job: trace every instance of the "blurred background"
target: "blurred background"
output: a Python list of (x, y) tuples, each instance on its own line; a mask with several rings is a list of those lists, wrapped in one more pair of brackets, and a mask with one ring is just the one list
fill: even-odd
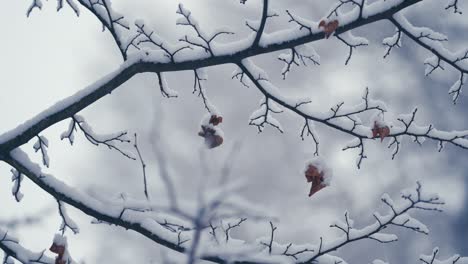
[[(369, 263), (378, 258), (390, 263), (418, 263), (419, 254), (430, 254), (435, 246), (440, 246), (442, 258), (455, 254), (468, 255), (468, 226), (467, 193), (468, 152), (449, 145), (441, 152), (437, 152), (437, 142), (426, 141), (421, 147), (406, 138), (399, 154), (392, 160), (387, 141), (367, 144), (368, 157), (359, 171), (355, 164), (357, 151), (340, 151), (351, 138), (321, 125), (316, 126), (320, 144), (320, 154), (334, 170), (333, 184), (309, 198), (309, 187), (302, 172), (305, 161), (313, 157), (314, 144), (311, 138), (302, 141), (299, 135), (304, 121), (287, 111), (275, 116), (283, 125), (284, 135), (269, 126), (260, 135), (256, 128), (248, 125), (250, 114), (258, 108), (261, 95), (254, 87), (247, 88), (231, 78), (235, 65), (222, 65), (207, 68), (208, 78), (204, 83), (208, 96), (224, 118), (221, 126), (225, 134), (224, 145), (212, 150), (200, 150), (204, 141), (198, 136), (199, 124), (206, 111), (200, 98), (193, 94), (193, 72), (166, 73), (168, 83), (180, 96), (172, 99), (161, 98), (156, 74), (142, 74), (135, 76), (110, 95), (103, 98), (80, 113), (97, 133), (111, 133), (123, 130), (139, 134), (139, 146), (146, 161), (150, 195), (155, 202), (165, 203), (166, 191), (159, 176), (156, 158), (156, 135), (160, 134), (161, 142), (159, 151), (163, 151), (180, 200), (196, 197), (199, 186), (216, 181), (224, 164), (232, 166), (232, 177), (249, 183), (240, 194), (253, 203), (263, 207), (278, 217), (276, 237), (279, 243), (318, 243), (320, 235), (327, 241), (342, 234), (328, 227), (336, 219), (343, 219), (346, 210), (359, 228), (373, 222), (373, 211), (387, 212), (379, 198), (384, 192), (398, 198), (400, 189), (413, 188), (419, 180), (426, 192), (437, 192), (446, 202), (443, 213), (420, 212), (414, 215), (429, 227), (431, 234), (426, 236), (404, 230), (392, 229), (399, 237), (399, 242), (383, 245), (372, 241), (357, 242), (334, 253), (350, 263)], [(312, 44), (321, 57), (321, 65), (295, 68), (284, 81), (281, 75), (282, 64), (277, 58), (280, 52), (257, 56), (253, 60), (268, 73), (270, 79), (284, 94), (311, 97), (315, 108), (326, 110), (343, 100), (348, 105), (358, 104), (365, 89), (369, 87), (371, 97), (386, 102), (390, 113), (406, 114), (419, 107), (417, 124), (432, 124), (443, 130), (463, 130), (468, 128), (468, 99), (463, 93), (457, 105), (453, 105), (448, 90), (459, 76), (447, 65), (445, 71), (437, 71), (429, 77), (424, 76), (424, 60), (431, 55), (406, 37), (402, 39), (403, 48), (395, 50), (385, 60), (382, 39), (394, 34), (394, 28), (387, 20), (354, 30), (353, 35), (369, 38), (369, 46), (354, 50), (350, 65), (344, 66), (349, 48), (335, 38), (319, 41)], [(86, 87), (118, 67), (123, 62), (108, 32), (102, 33), (98, 20), (83, 8), (78, 18), (68, 6), (57, 14), (55, 1), (45, 3), (42, 11), (34, 10), (29, 19), (25, 14), (31, 1), (9, 1), (3, 3), (0, 12), (2, 31), (0, 73), (0, 133), (10, 130), (56, 102)], [(141, 165), (105, 148), (92, 145), (78, 132), (74, 146), (60, 140), (60, 134), (67, 129), (69, 119), (48, 129), (42, 134), (49, 139), (50, 168), (45, 170), (80, 190), (115, 198), (123, 192), (137, 198), (143, 198)], [(93, 219), (68, 206), (69, 215), (80, 225), (80, 234), (67, 233), (71, 253), (75, 260), (85, 263), (160, 263), (165, 256), (177, 263), (178, 254), (167, 251), (138, 234), (113, 226), (89, 224)], [(21, 203), (16, 203), (11, 193), (10, 167), (0, 162), (0, 226), (19, 237), (24, 246), (36, 252), (49, 247), (61, 223), (55, 200), (25, 178), (21, 189), (25, 195)], [(197, 0), (181, 0), (206, 31), (229, 26), (237, 34), (221, 38), (219, 42), (231, 42), (247, 36), (251, 32), (245, 25), (245, 19), (255, 20), (261, 16), (261, 0), (248, 0), (244, 6), (237, 1)], [(186, 34), (193, 34), (188, 28), (175, 25), (178, 2), (166, 0), (115, 1), (112, 7), (131, 23), (139, 17), (161, 37), (173, 43)], [(428, 26), (447, 35), (451, 41), (446, 44), (452, 51), (467, 46), (468, 15), (455, 15), (445, 9), (445, 1), (431, 0), (416, 5), (403, 12), (415, 26)], [(329, 0), (271, 1), (272, 8), (281, 16), (268, 21), (267, 32), (290, 27), (285, 9), (314, 21), (320, 20), (330, 8)], [(250, 241), (269, 234), (269, 224), (265, 222), (248, 222), (232, 235)], [(41, 161), (40, 153), (34, 153), (31, 142), (22, 147), (36, 163)], [(201, 170), (201, 152), (210, 165), (207, 173)], [(24, 224), (11, 224), (26, 217), (39, 218)], [(460, 5), (468, 13), (468, 2)]]

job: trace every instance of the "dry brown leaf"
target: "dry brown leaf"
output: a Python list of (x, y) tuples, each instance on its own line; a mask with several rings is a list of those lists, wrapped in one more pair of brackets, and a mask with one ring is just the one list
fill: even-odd
[(339, 22), (338, 20), (334, 20), (327, 23), (325, 20), (321, 20), (319, 24), (319, 28), (321, 27), (325, 28), (323, 30), (325, 34), (325, 38), (328, 39), (334, 31), (338, 28), (339, 24)]
[(390, 128), (387, 126), (380, 126), (376, 123), (378, 122), (374, 122), (374, 126), (372, 129), (372, 134), (373, 138), (374, 138), (378, 136), (380, 137), (381, 141), (382, 142), (384, 138), (390, 135)]
[(309, 193), (309, 197), (325, 187), (327, 186), (323, 183), (324, 179), (324, 175), (323, 171), (321, 172), (314, 166), (309, 164), (308, 168), (305, 173), (305, 178), (306, 176), (307, 182), (312, 182), (311, 188)]

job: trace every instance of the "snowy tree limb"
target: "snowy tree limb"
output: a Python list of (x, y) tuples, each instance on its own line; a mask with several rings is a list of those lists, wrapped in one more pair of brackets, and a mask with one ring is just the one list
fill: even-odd
[(55, 260), (51, 259), (51, 258), (44, 255), (45, 250), (39, 253), (35, 253), (27, 249), (20, 245), (18, 240), (10, 235), (5, 231), (0, 228), (0, 249), (4, 251), (5, 255), (6, 255), (5, 259), (6, 261), (9, 256), (17, 260), (21, 263), (26, 264), (34, 263), (49, 264), (54, 264)]

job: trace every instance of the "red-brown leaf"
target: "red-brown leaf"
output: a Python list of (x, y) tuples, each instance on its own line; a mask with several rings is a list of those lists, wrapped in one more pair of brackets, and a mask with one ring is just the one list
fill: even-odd
[(219, 123), (222, 123), (223, 119), (221, 116), (213, 115), (212, 115), (209, 121), (209, 124), (213, 124), (215, 126), (219, 125)]
[(309, 197), (325, 187), (327, 186), (324, 184), (323, 183), (324, 179), (324, 175), (323, 171), (320, 172), (317, 167), (313, 166), (314, 165), (309, 165), (307, 171), (306, 169), (305, 175), (307, 182), (311, 182), (311, 188), (309, 193)]
[(62, 245), (57, 245), (54, 243), (53, 243), (49, 250), (54, 253), (58, 254), (59, 256), (64, 254), (65, 250), (65, 247)]
[(339, 24), (339, 22), (338, 20), (334, 20), (327, 23), (323, 20), (319, 22), (319, 28), (321, 27), (325, 28), (323, 30), (325, 34), (325, 38), (327, 38), (328, 39), (334, 31), (338, 28)]

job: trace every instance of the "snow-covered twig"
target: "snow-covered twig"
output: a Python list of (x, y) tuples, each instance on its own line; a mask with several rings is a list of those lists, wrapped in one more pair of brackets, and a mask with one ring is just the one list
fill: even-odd
[[(327, 254), (352, 242), (364, 239), (376, 240), (382, 243), (388, 243), (395, 240), (395, 236), (390, 234), (381, 234), (382, 230), (390, 226), (397, 226), (424, 233), (428, 232), (427, 227), (407, 214), (416, 209), (428, 211), (439, 211), (443, 202), (436, 196), (423, 193), (419, 182), (415, 190), (402, 191), (402, 202), (395, 202), (387, 195), (382, 195), (382, 201), (391, 209), (387, 215), (374, 214), (376, 222), (362, 229), (356, 229), (346, 213), (345, 224), (338, 222), (332, 225), (338, 227), (346, 234), (330, 243), (323, 242), (316, 246), (306, 245), (280, 245), (271, 238), (258, 240), (257, 243), (268, 250), (264, 251), (252, 244), (242, 243), (240, 248), (236, 248), (238, 239), (234, 239), (233, 245), (229, 236), (229, 230), (244, 222), (243, 218), (223, 226), (229, 238), (222, 241), (228, 243), (232, 249), (228, 252), (224, 251), (220, 240), (214, 239), (210, 242), (203, 238), (202, 233), (216, 232), (211, 223), (232, 217), (238, 217), (243, 213), (252, 214), (253, 210), (248, 208), (242, 203), (231, 199), (236, 189), (228, 186), (219, 188), (213, 193), (204, 193), (202, 201), (193, 216), (186, 217), (179, 214), (173, 214), (171, 219), (175, 220), (180, 217), (186, 220), (169, 221), (166, 216), (160, 215), (146, 202), (139, 205), (126, 199), (111, 203), (107, 201), (91, 197), (72, 188), (59, 181), (52, 176), (42, 173), (39, 166), (30, 162), (25, 153), (20, 150), (15, 150), (5, 159), (8, 163), (29, 178), (40, 187), (61, 201), (69, 204), (87, 214), (96, 218), (101, 221), (117, 225), (137, 232), (168, 248), (181, 252), (192, 252), (193, 259), (201, 259), (224, 264), (228, 259), (234, 263), (285, 263), (285, 259), (293, 259), (298, 263), (311, 263), (322, 258), (337, 258)], [(183, 222), (188, 220), (191, 224), (188, 228)], [(197, 232), (199, 237), (197, 242), (196, 236)], [(167, 212), (176, 212), (172, 210)]]
[(61, 232), (63, 236), (65, 232), (68, 227), (74, 234), (80, 233), (79, 232), (79, 228), (75, 222), (68, 216), (65, 206), (60, 200), (57, 200), (59, 214), (62, 219), (62, 221), (59, 231), (61, 231)]
[(289, 53), (281, 54), (278, 58), (279, 60), (284, 62), (285, 64), (282, 71), (283, 79), (286, 79), (287, 74), (290, 72), (293, 65), (300, 66), (300, 62), (305, 66), (307, 66), (307, 61), (311, 62), (315, 65), (320, 65), (320, 57), (315, 51), (312, 46), (308, 45), (304, 45), (292, 48), (287, 52)]
[(250, 118), (249, 125), (257, 127), (259, 133), (263, 131), (265, 125), (269, 125), (275, 128), (282, 133), (284, 132), (279, 122), (271, 115), (272, 113), (277, 114), (282, 113), (282, 110), (271, 100), (267, 96), (261, 100), (260, 104), (260, 108), (253, 113)]
[(359, 8), (359, 17), (361, 17), (363, 12), (365, 1), (366, 0), (339, 0), (327, 15), (327, 18), (329, 18), (333, 16), (339, 17), (340, 9), (347, 5), (355, 6)]
[(193, 17), (190, 11), (181, 4), (180, 3), (178, 7), (177, 14), (182, 15), (182, 18), (177, 21), (177, 25), (181, 25), (190, 26), (195, 31), (197, 35), (197, 39), (190, 39), (187, 35), (183, 38), (180, 39), (180, 41), (185, 42), (189, 44), (203, 49), (212, 56), (216, 56), (213, 52), (212, 46), (212, 42), (218, 37), (222, 35), (231, 35), (235, 33), (225, 30), (219, 30), (211, 35), (209, 35), (202, 30), (199, 26), (197, 21)]
[(205, 70), (203, 69), (196, 69), (192, 72), (194, 73), (194, 78), (193, 89), (192, 93), (194, 94), (198, 91), (198, 96), (202, 99), (205, 109), (210, 113), (214, 114), (216, 113), (216, 109), (213, 104), (209, 101), (209, 99), (206, 94), (206, 91), (202, 84), (202, 82), (207, 80), (207, 75)]
[[(144, 43), (148, 43), (153, 45), (161, 50), (165, 53), (165, 56), (169, 58), (171, 62), (175, 62), (175, 55), (184, 50), (185, 49), (193, 49), (189, 46), (185, 45), (177, 48), (170, 45), (166, 43), (153, 31), (148, 31), (145, 29), (145, 25), (142, 21), (138, 21), (134, 24), (137, 28), (137, 34), (134, 36), (133, 41), (128, 42), (128, 45), (134, 45), (138, 50), (140, 45)], [(137, 41), (136, 43), (135, 45), (135, 41)]]
[(346, 45), (348, 46), (349, 50), (348, 56), (345, 62), (345, 65), (348, 65), (353, 53), (353, 49), (354, 49), (361, 46), (367, 46), (368, 44), (368, 40), (364, 38), (360, 37), (356, 37), (351, 34), (351, 30), (345, 33), (347, 34), (340, 35), (336, 35), (337, 38)]
[[(138, 73), (149, 72), (159, 73), (163, 72), (172, 71), (192, 70), (220, 64), (233, 63), (238, 64), (239, 61), (249, 57), (295, 47), (307, 43), (319, 40), (323, 38), (323, 32), (313, 29), (307, 34), (296, 34), (298, 29), (294, 29), (288, 34), (280, 40), (276, 38), (270, 38), (263, 40), (258, 47), (245, 47), (227, 51), (210, 57), (202, 56), (190, 56), (175, 63), (169, 62), (153, 61), (139, 57), (128, 61), (117, 70), (106, 76), (94, 84), (73, 96), (63, 101), (60, 107), (53, 107), (39, 114), (35, 117), (18, 128), (8, 132), (0, 136), (0, 154), (6, 153), (29, 141), (33, 137), (37, 135), (45, 129), (53, 125), (58, 122), (71, 117), (104, 96), (116, 89), (126, 81)], [(415, 4), (421, 0), (408, 0), (394, 5), (384, 6), (376, 12), (370, 12), (364, 17), (357, 17), (341, 24), (339, 28), (336, 30), (336, 34), (341, 34), (349, 30), (384, 19), (388, 19), (394, 14), (405, 8)], [(85, 5), (88, 9), (95, 14), (100, 2), (89, 5)], [(104, 16), (97, 16), (105, 25), (109, 23)], [(82, 0), (80, 3), (84, 4), (89, 3)], [(383, 3), (376, 3), (380, 5)]]
[(29, 250), (20, 245), (19, 240), (9, 235), (7, 231), (5, 231), (0, 228), (0, 249), (4, 251), (5, 255), (4, 262), (6, 264), (10, 264), (12, 263), (9, 257), (17, 260), (21, 263), (25, 264), (34, 263), (49, 264), (53, 264), (56, 262), (52, 258), (48, 257), (44, 254), (45, 250), (41, 251), (43, 252), (36, 253)]
[(449, 259), (443, 260), (439, 260), (438, 261), (437, 256), (439, 252), (439, 248), (435, 247), (437, 248), (434, 248), (432, 254), (430, 255), (420, 255), (420, 261), (425, 264), (461, 264), (468, 263), (468, 257), (462, 257), (458, 254), (448, 258)]
[(13, 186), (12, 189), (12, 193), (15, 198), (16, 201), (19, 202), (21, 201), (24, 195), (23, 194), (21, 191), (21, 184), (24, 177), (22, 173), (21, 173), (17, 170), (13, 168), (11, 169)]
[(442, 68), (440, 65), (440, 60), (456, 69), (460, 74), (460, 78), (452, 87), (449, 91), (453, 98), (453, 103), (456, 103), (468, 75), (468, 66), (465, 62), (468, 58), (468, 50), (464, 50), (454, 53), (446, 49), (440, 42), (447, 41), (447, 37), (428, 28), (424, 27), (415, 27), (401, 14), (395, 14), (390, 20), (399, 30), (419, 45), (424, 48), (433, 53), (436, 58), (436, 62), (434, 64), (434, 59), (426, 60), (425, 64), (430, 67), (426, 70), (426, 75), (430, 74), (433, 71), (438, 68)]
[(47, 148), (49, 147), (48, 139), (43, 136), (39, 136), (38, 134), (37, 139), (37, 140), (33, 147), (35, 151), (36, 152), (41, 151), (42, 158), (43, 164), (44, 165), (48, 168), (50, 164), (50, 160), (47, 152)]
[(129, 159), (136, 160), (133, 156), (120, 148), (116, 143), (130, 143), (130, 141), (127, 137), (127, 132), (120, 132), (115, 134), (107, 135), (97, 135), (85, 120), (84, 118), (78, 115), (71, 116), (71, 120), (68, 129), (61, 134), (61, 140), (68, 139), (72, 146), (74, 142), (75, 132), (78, 128), (82, 131), (88, 141), (97, 147), (101, 144), (108, 147), (109, 149), (113, 149), (117, 151)]
[[(361, 149), (357, 163), (360, 168), (362, 160), (366, 157), (364, 149), (364, 141), (376, 138), (372, 133), (372, 127), (368, 127), (363, 124), (356, 115), (371, 111), (379, 113), (386, 111), (384, 104), (378, 101), (371, 100), (368, 96), (369, 92), (367, 88), (363, 98), (364, 102), (360, 104), (347, 109), (343, 107), (344, 103), (340, 103), (330, 109), (329, 113), (310, 112), (312, 111), (298, 107), (303, 101), (302, 99), (288, 98), (280, 94), (279, 89), (274, 86), (265, 78), (258, 78), (254, 76), (263, 74), (258, 72), (260, 70), (249, 60), (245, 60), (237, 66), (248, 76), (250, 80), (260, 91), (266, 97), (262, 101), (261, 108), (252, 115), (250, 124), (256, 125), (261, 132), (264, 124), (272, 124), (276, 127), (282, 130), (279, 122), (271, 117), (270, 110), (274, 102), (274, 112), (282, 111), (278, 106), (285, 108), (295, 113), (308, 121), (320, 123), (354, 137), (352, 143), (344, 147), (344, 150), (356, 148)], [(450, 143), (456, 146), (464, 149), (468, 149), (468, 131), (456, 131), (450, 132), (440, 131), (431, 126), (420, 126), (415, 124), (415, 111), (412, 116), (401, 116), (399, 120), (404, 126), (393, 126), (386, 137), (393, 138), (404, 136), (430, 139), (440, 143)], [(401, 122), (408, 117), (408, 122)]]
[(388, 37), (383, 40), (383, 45), (387, 47), (387, 49), (385, 54), (383, 57), (383, 58), (387, 58), (390, 54), (393, 49), (397, 47), (400, 48), (401, 46), (401, 40), (402, 34), (401, 30), (397, 28), (396, 31), (396, 32), (392, 37)]
[[(129, 30), (130, 28), (126, 21), (124, 16), (119, 14), (112, 9), (110, 0), (77, 0), (80, 4), (90, 11), (102, 24), (103, 30), (107, 29), (110, 33), (119, 50), (124, 61), (127, 60), (128, 56), (127, 52), (128, 50), (128, 45), (123, 44), (123, 38), (119, 30), (119, 29)], [(66, 1), (69, 2), (69, 0)]]

